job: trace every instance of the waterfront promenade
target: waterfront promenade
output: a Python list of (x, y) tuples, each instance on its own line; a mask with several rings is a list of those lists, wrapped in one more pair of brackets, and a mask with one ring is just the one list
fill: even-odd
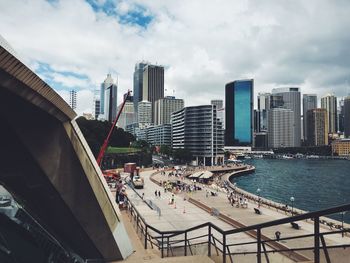
[[(170, 192), (164, 193), (164, 189), (158, 183), (154, 183), (154, 180), (165, 180), (164, 176), (159, 174), (154, 175), (151, 182), (151, 175), (156, 171), (147, 171), (142, 173), (145, 181), (145, 188), (135, 190), (139, 195), (135, 194), (133, 190), (129, 188), (126, 189), (129, 198), (136, 208), (145, 219), (147, 223), (163, 231), (182, 230), (202, 224), (207, 222), (211, 222), (222, 229), (227, 230), (233, 229), (232, 225), (223, 221), (188, 201), (189, 196), (186, 196), (182, 193), (175, 195), (175, 205), (169, 205), (169, 201), (173, 195)], [(242, 233), (228, 238), (227, 242), (233, 243), (238, 240), (241, 242), (251, 242), (256, 240), (247, 234)], [(294, 261), (281, 254), (277, 253), (272, 256), (273, 260), (270, 262), (294, 262)], [(239, 262), (255, 262), (257, 256), (253, 255), (235, 256), (236, 261), (239, 257)], [(150, 209), (148, 205), (141, 199), (142, 193), (144, 193), (144, 200), (151, 200), (155, 205), (159, 207), (161, 214), (160, 216), (155, 210)], [(250, 251), (255, 249), (256, 245), (252, 244), (244, 247), (238, 247), (232, 248), (231, 252), (235, 252)], [(206, 235), (207, 231), (203, 230), (199, 230), (191, 233), (192, 237), (197, 236)], [(221, 260), (222, 258), (213, 252), (212, 258), (217, 262)], [(155, 191), (161, 191), (161, 197), (155, 197)], [(216, 233), (212, 234), (221, 241), (221, 236)], [(203, 241), (207, 240), (207, 237), (202, 237)], [(185, 196), (187, 200), (183, 200)]]
[[(158, 185), (167, 180), (180, 180), (173, 176), (169, 176), (167, 171), (165, 176), (158, 173), (154, 174), (154, 170), (142, 173), (145, 179), (145, 189), (137, 190), (140, 195), (145, 194), (145, 199), (149, 199), (158, 206), (161, 212), (161, 216), (151, 209), (130, 189), (127, 190), (130, 199), (136, 206), (147, 222), (160, 230), (175, 230), (184, 229), (209, 221), (217, 225), (224, 230), (241, 227), (274, 220), (281, 218), (286, 217), (286, 214), (267, 207), (260, 207), (262, 215), (255, 214), (253, 208), (258, 205), (253, 202), (248, 200), (248, 208), (242, 208), (232, 207), (229, 203), (225, 192), (218, 191), (216, 196), (207, 196), (206, 191), (215, 192), (218, 188), (204, 186), (203, 190), (190, 193), (181, 192), (176, 194), (175, 200), (176, 206), (168, 204), (172, 194), (164, 192), (163, 188)], [(267, 229), (261, 234), (272, 239), (273, 239), (276, 231), (281, 232), (281, 238), (298, 235), (308, 234), (313, 233), (313, 225), (309, 222), (297, 222), (301, 226), (301, 230), (295, 230), (289, 225), (284, 225)], [(300, 247), (312, 245), (313, 239), (310, 238), (296, 240), (280, 241), (281, 245), (287, 247)], [(336, 258), (338, 262), (345, 262), (350, 250), (346, 249), (345, 250), (329, 251), (331, 258)], [(349, 237), (342, 238), (340, 234), (336, 234), (326, 238), (327, 245), (334, 244), (343, 244), (350, 241)], [(253, 237), (242, 233), (228, 241), (248, 242), (253, 240)], [(301, 253), (294, 253), (294, 260), (301, 262), (302, 257), (309, 258), (313, 258), (313, 252), (305, 252)], [(280, 254), (273, 254), (271, 258), (271, 262), (289, 262), (291, 260)], [(207, 212), (213, 208), (221, 214), (227, 216), (227, 220), (219, 217), (212, 216)], [(250, 246), (235, 247), (236, 251), (252, 251), (256, 247)], [(240, 262), (251, 262), (253, 256), (240, 256)], [(321, 226), (321, 232), (329, 231), (329, 227)], [(154, 191), (161, 191), (161, 197), (155, 197)], [(188, 184), (192, 184), (192, 180), (183, 179), (182, 182)], [(223, 175), (222, 180), (228, 179)]]

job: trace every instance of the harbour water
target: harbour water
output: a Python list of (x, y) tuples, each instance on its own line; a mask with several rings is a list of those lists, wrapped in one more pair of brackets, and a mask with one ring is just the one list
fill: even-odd
[[(290, 198), (294, 197), (294, 206), (303, 210), (309, 211), (313, 211), (339, 205), (346, 203), (350, 203), (350, 161), (344, 160), (321, 160), (299, 159), (282, 160), (268, 159), (257, 159), (253, 160), (245, 160), (245, 163), (254, 165), (256, 169), (255, 173), (243, 176), (233, 179), (237, 186), (256, 195), (259, 187), (261, 196), (284, 204), (292, 205)], [(350, 211), (344, 215), (344, 221), (350, 224)], [(341, 220), (341, 214), (329, 216), (335, 219)]]

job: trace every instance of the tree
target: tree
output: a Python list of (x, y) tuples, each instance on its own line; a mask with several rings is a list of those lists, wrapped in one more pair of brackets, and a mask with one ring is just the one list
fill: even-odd
[[(110, 122), (104, 121), (92, 120), (88, 120), (83, 117), (79, 117), (76, 121), (89, 146), (95, 157), (97, 156), (104, 141), (105, 140), (112, 125)], [(120, 128), (118, 128), (113, 131), (108, 146), (119, 147), (129, 147), (131, 142), (136, 141), (133, 135), (127, 132)]]
[(160, 148), (160, 153), (164, 155), (168, 156), (172, 154), (172, 150), (170, 146), (166, 145), (161, 145)]
[(173, 158), (181, 162), (190, 162), (193, 158), (193, 156), (190, 150), (186, 149), (174, 149), (173, 152)]

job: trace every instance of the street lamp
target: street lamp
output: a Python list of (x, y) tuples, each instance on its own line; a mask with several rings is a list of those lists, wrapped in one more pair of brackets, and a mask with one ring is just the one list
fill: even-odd
[(342, 213), (341, 211), (342, 219), (342, 229), (343, 233), (342, 231), (342, 237), (344, 237), (344, 215), (345, 215), (347, 211), (343, 211)]
[(259, 188), (257, 189), (258, 199), (258, 208), (260, 208), (260, 201), (261, 197), (260, 199), (260, 193), (261, 189)]
[(290, 199), (292, 207), (291, 214), (292, 212), (292, 217), (293, 215), (293, 211), (295, 198), (292, 196)]

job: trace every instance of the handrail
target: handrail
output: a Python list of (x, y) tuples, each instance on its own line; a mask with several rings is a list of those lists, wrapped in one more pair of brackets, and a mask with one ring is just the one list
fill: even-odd
[(348, 205), (343, 205), (326, 209), (318, 211), (310, 212), (304, 214), (288, 217), (267, 222), (253, 225), (241, 228), (226, 231), (226, 234), (232, 234), (241, 232), (245, 232), (251, 230), (255, 230), (259, 228), (261, 229), (277, 225), (280, 225), (297, 221), (324, 216), (350, 210), (350, 204), (346, 204)]
[[(323, 235), (337, 234), (339, 233), (350, 232), (350, 229), (344, 228), (340, 230), (321, 233), (319, 231), (319, 218), (326, 215), (338, 213), (350, 210), (350, 204), (348, 204), (303, 214), (249, 226), (230, 230), (224, 230), (210, 222), (208, 222), (182, 230), (162, 231), (148, 224), (128, 198), (126, 198), (130, 208), (131, 213), (135, 212), (140, 220), (145, 225), (145, 248), (147, 248), (147, 242), (153, 239), (158, 241), (162, 239), (161, 244), (154, 243), (161, 251), (162, 258), (164, 255), (164, 249), (172, 249), (172, 245), (193, 240), (202, 238), (206, 236), (210, 236), (207, 241), (193, 244), (192, 245), (204, 244), (208, 243), (208, 256), (212, 255), (209, 244), (214, 244), (216, 250), (221, 252), (223, 256), (223, 262), (226, 262), (226, 256), (229, 256), (231, 261), (232, 261), (231, 255), (240, 255), (257, 254), (257, 262), (261, 262), (261, 254), (263, 254), (267, 257), (267, 253), (275, 253), (292, 252), (308, 250), (314, 250), (314, 261), (319, 263), (319, 250), (323, 248), (327, 253), (327, 249), (338, 248), (343, 248), (350, 247), (350, 244), (336, 245), (322, 245), (315, 243), (313, 247), (292, 248), (270, 245), (269, 243), (277, 242), (283, 240), (288, 240), (301, 238), (314, 237), (315, 241), (319, 238), (323, 239)], [(261, 230), (268, 227), (304, 220), (306, 219), (311, 219), (315, 221), (314, 225), (315, 231), (314, 233), (310, 234), (288, 237), (276, 239), (272, 239), (261, 236)], [(257, 240), (250, 242), (230, 244), (226, 244), (227, 236), (238, 233), (244, 233), (252, 230), (257, 231)], [(257, 251), (232, 252), (228, 249), (233, 246), (244, 245), (248, 245), (249, 244), (258, 244), (258, 247)], [(208, 234), (187, 238), (188, 232), (189, 232), (208, 227)], [(219, 236), (222, 235), (223, 241), (222, 242), (212, 234), (212, 228), (218, 232)], [(185, 234), (185, 239), (174, 240), (169, 242), (169, 239), (183, 234)], [(151, 230), (160, 235), (159, 237), (150, 235), (147, 231)], [(187, 244), (183, 245), (175, 246), (177, 248), (182, 248), (186, 249)], [(272, 249), (266, 250), (265, 248), (265, 244), (269, 245)], [(164, 247), (164, 238), (166, 241), (166, 247)], [(259, 248), (264, 247), (264, 252)], [(216, 246), (216, 241), (220, 246)]]

